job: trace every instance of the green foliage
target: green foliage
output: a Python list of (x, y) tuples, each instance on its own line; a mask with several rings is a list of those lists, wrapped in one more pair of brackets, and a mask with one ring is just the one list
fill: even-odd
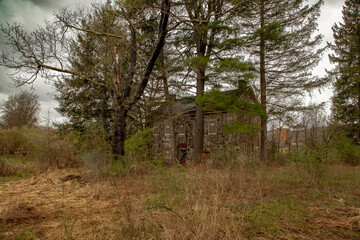
[(131, 137), (125, 141), (126, 158), (136, 161), (142, 161), (146, 160), (149, 156), (150, 152), (150, 145), (153, 139), (152, 140), (151, 130), (150, 128), (146, 128), (145, 130), (137, 132)]
[(286, 40), (284, 25), (283, 27), (280, 22), (276, 21), (274, 21), (255, 31), (254, 36), (255, 38), (261, 36), (259, 35), (263, 35), (265, 40), (269, 40), (270, 41), (278, 43), (276, 44), (281, 44), (282, 42)]
[(257, 125), (248, 124), (240, 122), (236, 122), (231, 124), (223, 126), (222, 132), (226, 135), (230, 135), (236, 133), (244, 133), (251, 134), (255, 135), (258, 134), (261, 129), (261, 127)]
[(342, 162), (353, 165), (359, 165), (360, 163), (360, 146), (354, 143), (352, 139), (351, 139), (347, 136), (346, 132), (343, 132), (339, 131), (331, 143), (329, 147), (329, 155), (334, 158), (334, 157), (340, 162)]
[(93, 122), (95, 123), (90, 123), (84, 132), (76, 132), (74, 133), (76, 137), (74, 140), (77, 147), (83, 153), (85, 153), (91, 151), (95, 149), (100, 149), (106, 152), (110, 152), (111, 150), (111, 146), (109, 138), (109, 133), (100, 125), (102, 124), (97, 123)]
[(197, 56), (186, 60), (184, 63), (184, 65), (189, 67), (194, 70), (198, 69), (204, 69), (210, 61), (209, 57)]
[[(317, 78), (312, 76), (312, 70), (318, 64), (325, 49), (319, 47), (322, 40), (322, 36), (313, 34), (316, 30), (317, 26), (316, 22), (319, 16), (322, 0), (316, 1), (315, 5), (309, 6), (306, 0), (264, 0), (260, 1), (253, 1), (248, 6), (248, 13), (240, 16), (244, 20), (240, 23), (247, 33), (248, 37), (244, 44), (249, 55), (255, 66), (260, 66), (261, 58), (260, 46), (264, 48), (264, 62), (265, 68), (263, 74), (260, 73), (260, 68), (257, 69), (258, 74), (265, 76), (262, 80), (266, 85), (267, 107), (267, 112), (269, 116), (300, 108), (303, 106), (302, 102), (294, 101), (296, 97), (305, 95), (303, 91), (313, 89), (324, 83)], [(263, 6), (264, 11), (261, 10)]]
[(262, 107), (258, 104), (251, 103), (244, 100), (242, 100), (242, 96), (249, 94), (249, 90), (242, 91), (241, 89), (225, 92), (215, 89), (197, 98), (195, 102), (200, 105), (202, 105), (204, 110), (212, 110), (220, 113), (225, 111), (231, 113), (240, 113), (245, 114), (251, 116), (258, 116), (263, 114)]
[(209, 111), (213, 111), (219, 113), (225, 112), (237, 114), (241, 114), (243, 121), (241, 122), (235, 122), (225, 126), (222, 130), (224, 134), (229, 135), (235, 133), (240, 133), (257, 134), (260, 129), (258, 125), (254, 124), (245, 123), (244, 120), (250, 120), (256, 117), (263, 116), (263, 111), (261, 105), (248, 102), (242, 98), (243, 95), (247, 95), (252, 90), (244, 89), (240, 89), (226, 92), (222, 92), (216, 89), (215, 89), (201, 96), (196, 99), (196, 103), (202, 105), (204, 110)]
[[(227, 58), (215, 64), (215, 68), (216, 72), (235, 72), (244, 74), (245, 73), (251, 70), (255, 70), (254, 69), (253, 65), (249, 62), (240, 61), (239, 59), (233, 58)], [(255, 77), (253, 74), (254, 73), (248, 73), (248, 74), (244, 76), (248, 77), (245, 79), (251, 79)]]
[[(304, 147), (301, 151), (297, 152), (294, 159), (298, 166), (299, 171), (303, 170), (306, 175), (307, 178), (306, 178), (309, 185), (316, 185), (320, 183), (324, 175), (325, 167), (324, 168), (323, 156), (322, 152), (315, 149), (308, 148)], [(304, 172), (300, 172), (301, 175)]]

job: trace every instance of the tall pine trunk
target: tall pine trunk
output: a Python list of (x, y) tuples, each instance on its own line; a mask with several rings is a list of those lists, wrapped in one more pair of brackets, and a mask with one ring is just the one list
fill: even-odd
[[(193, 158), (194, 162), (198, 163), (202, 161), (202, 157), (204, 146), (204, 112), (201, 105), (197, 104), (196, 105), (195, 127), (194, 146)], [(196, 96), (198, 97), (202, 95), (203, 95), (204, 91), (205, 79), (205, 73), (199, 66), (196, 73), (197, 77)]]
[(264, 34), (263, 29), (265, 25), (265, 9), (264, 4), (265, 6), (264, 0), (259, 0), (261, 1), (260, 5), (260, 23), (262, 30), (262, 32), (260, 36), (260, 87), (261, 101), (261, 105), (263, 110), (263, 114), (261, 117), (261, 132), (260, 155), (260, 159), (262, 162), (266, 162), (268, 158), (267, 145), (267, 115), (266, 117), (267, 111), (266, 86), (265, 63), (265, 38)]

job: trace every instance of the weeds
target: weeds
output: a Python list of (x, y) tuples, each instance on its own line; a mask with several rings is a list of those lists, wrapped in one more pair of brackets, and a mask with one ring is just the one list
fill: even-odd
[(78, 219), (77, 215), (75, 215), (69, 218), (66, 214), (63, 214), (63, 217), (61, 218), (60, 219), (61, 222), (64, 230), (64, 238), (68, 240), (73, 240), (77, 239), (74, 235), (74, 228), (76, 224)]

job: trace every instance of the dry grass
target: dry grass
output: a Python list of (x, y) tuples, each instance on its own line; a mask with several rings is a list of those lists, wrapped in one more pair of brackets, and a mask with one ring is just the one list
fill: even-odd
[(155, 169), (147, 174), (128, 175), (121, 177), (110, 177), (96, 181), (86, 178), (87, 174), (79, 170), (59, 170), (46, 172), (32, 178), (0, 185), (0, 239), (360, 239), (360, 168), (344, 166), (327, 166), (322, 178), (317, 184), (309, 184), (308, 176), (297, 166), (275, 167), (251, 166), (240, 165), (218, 169), (214, 169), (206, 165)]

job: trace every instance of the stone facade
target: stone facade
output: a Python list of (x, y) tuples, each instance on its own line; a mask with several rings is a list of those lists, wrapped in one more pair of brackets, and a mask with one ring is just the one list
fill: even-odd
[[(235, 122), (239, 122), (256, 125), (259, 125), (259, 117), (249, 119), (240, 114), (226, 113), (205, 112), (204, 141), (204, 156), (205, 160), (212, 152), (226, 148), (230, 148), (240, 154), (246, 156), (253, 156), (256, 152), (259, 145), (259, 136), (257, 135), (242, 133), (237, 133), (229, 135), (223, 134), (223, 127)], [(185, 113), (179, 114), (174, 118), (176, 138), (177, 154), (177, 159), (183, 161), (187, 161), (191, 160), (193, 152), (193, 146), (195, 119), (195, 111), (185, 111)], [(158, 122), (155, 128), (153, 150), (155, 156), (160, 156), (166, 161), (170, 161), (171, 157), (171, 146), (172, 142), (171, 135), (171, 128), (169, 120), (164, 119)]]

